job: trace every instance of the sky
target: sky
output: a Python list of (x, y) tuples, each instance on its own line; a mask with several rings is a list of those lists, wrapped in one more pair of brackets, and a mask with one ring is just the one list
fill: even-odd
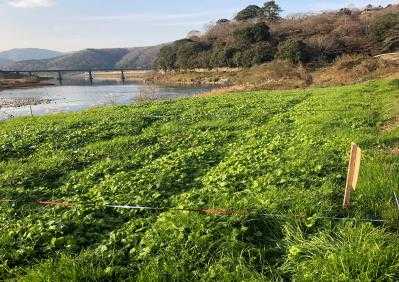
[[(185, 37), (190, 30), (204, 30), (207, 24), (221, 18), (231, 18), (240, 10), (251, 4), (261, 5), (265, 1), (249, 0), (203, 0), (199, 1), (183, 0), (86, 0), (0, 0), (0, 51), (15, 48), (43, 48), (64, 51), (74, 51), (89, 48), (105, 48), (147, 46), (168, 42)], [(279, 4), (283, 9), (285, 14), (336, 9), (349, 6), (363, 7), (370, 3), (374, 5), (386, 5), (399, 2), (395, 0), (349, 0), (279, 0)]]

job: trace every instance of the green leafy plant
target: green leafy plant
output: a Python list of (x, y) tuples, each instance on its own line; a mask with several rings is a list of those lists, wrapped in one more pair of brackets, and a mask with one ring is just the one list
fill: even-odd
[[(398, 83), (387, 81), (374, 81), (352, 86), (283, 91), (261, 91), (99, 108), (82, 112), (30, 118), (19, 118), (0, 123), (0, 280), (36, 281), (185, 280), (267, 281), (294, 280), (398, 280), (397, 208), (391, 199), (399, 181), (398, 157), (390, 153), (399, 139), (398, 129), (380, 130), (383, 124), (394, 119), (392, 111), (398, 103)], [(359, 186), (353, 195), (351, 211), (343, 211), (341, 207), (350, 142), (357, 142), (364, 150)], [(115, 209), (108, 204), (160, 207), (167, 209), (158, 211)], [(202, 213), (167, 210), (173, 208), (208, 209), (209, 213)], [(349, 225), (327, 217), (348, 217), (359, 219)], [(386, 220), (372, 225), (360, 219)], [(44, 200), (50, 201), (46, 206), (37, 203)]]

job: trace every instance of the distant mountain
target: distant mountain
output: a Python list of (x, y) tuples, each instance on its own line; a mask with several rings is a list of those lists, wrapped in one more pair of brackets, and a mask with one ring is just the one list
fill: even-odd
[(13, 63), (13, 61), (11, 60), (5, 59), (0, 57), (0, 69), (1, 67), (1, 66)]
[(13, 49), (1, 52), (0, 53), (0, 59), (10, 60), (13, 61), (34, 60), (38, 60), (49, 59), (57, 57), (63, 55), (63, 53), (56, 51), (44, 49), (30, 48), (24, 48), (20, 49)]
[(116, 48), (112, 49), (88, 49), (68, 54), (57, 58), (51, 59), (46, 61), (46, 69), (70, 69), (91, 68), (95, 69), (98, 68), (113, 68), (118, 61), (122, 58), (129, 52), (128, 49), (120, 48)]
[(63, 55), (55, 58), (40, 60), (29, 60), (7, 63), (9, 64), (2, 64), (1, 68), (5, 70), (19, 70), (58, 69), (89, 69), (112, 68), (124, 68), (147, 69), (152, 68), (162, 46), (161, 44), (160, 46), (129, 48), (95, 49), (88, 49)]
[(160, 50), (163, 45), (156, 45), (158, 46), (145, 47), (141, 47), (133, 48), (129, 49), (129, 53), (124, 56), (116, 65), (115, 67), (120, 68), (125, 68), (148, 69), (152, 69), (153, 65), (159, 54)]

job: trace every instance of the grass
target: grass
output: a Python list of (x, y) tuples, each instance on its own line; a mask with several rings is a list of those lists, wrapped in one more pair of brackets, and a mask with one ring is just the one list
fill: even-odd
[[(381, 130), (396, 115), (399, 98), (398, 81), (381, 80), (343, 87), (311, 88), (305, 90), (245, 92), (217, 96), (182, 99), (170, 102), (154, 102), (131, 106), (106, 107), (78, 113), (30, 118), (21, 118), (0, 123), (0, 198), (14, 201), (0, 203), (0, 279), (26, 281), (101, 281), (118, 280), (149, 281), (182, 280), (263, 281), (267, 280), (386, 281), (399, 279), (398, 211), (392, 198), (393, 191), (399, 192), (399, 156), (391, 153), (399, 141), (399, 128), (394, 126)], [(359, 186), (353, 196), (351, 210), (341, 210), (350, 143), (357, 142), (364, 150)], [(247, 212), (215, 215), (177, 211), (136, 211), (108, 208), (106, 204), (125, 204), (181, 208), (252, 209)], [(63, 206), (41, 206), (34, 203), (39, 200), (54, 200), (74, 203), (71, 208)], [(331, 220), (320, 217), (349, 217), (359, 219), (355, 221)], [(383, 220), (387, 222), (365, 222), (364, 218)], [(267, 217), (264, 213), (279, 214), (284, 217)]]

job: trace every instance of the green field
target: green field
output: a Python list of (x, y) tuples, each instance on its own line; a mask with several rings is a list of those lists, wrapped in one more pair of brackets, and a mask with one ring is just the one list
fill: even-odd
[[(395, 150), (399, 143), (399, 129), (392, 118), (399, 113), (399, 80), (369, 82), (353, 86), (287, 91), (242, 93), (94, 109), (85, 112), (32, 118), (20, 118), (0, 123), (0, 280), (45, 281), (98, 281), (121, 280), (148, 281), (267, 281), (271, 280), (322, 281), (393, 281), (399, 279), (399, 212), (393, 198), (393, 192), (399, 193), (399, 157)], [(342, 200), (351, 141), (359, 144), (364, 151), (360, 179), (349, 210), (342, 210)], [(215, 208), (237, 210), (233, 215), (209, 214), (174, 210), (152, 211), (117, 209), (105, 206), (115, 204), (183, 208)], [(36, 200), (56, 200), (71, 203), (71, 207), (37, 205)], [(331, 219), (323, 217), (352, 218), (347, 220)]]

